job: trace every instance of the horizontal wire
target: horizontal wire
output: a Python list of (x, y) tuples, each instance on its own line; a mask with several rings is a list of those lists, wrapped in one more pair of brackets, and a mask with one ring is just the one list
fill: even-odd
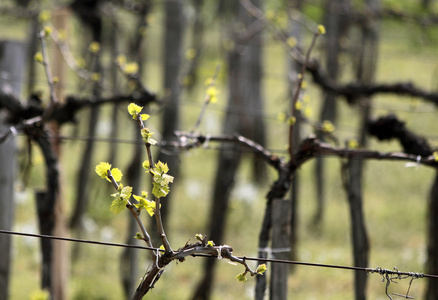
[[(438, 275), (434, 275), (421, 273), (405, 272), (394, 270), (380, 269), (382, 268), (371, 268), (326, 264), (305, 262), (286, 260), (240, 256), (236, 257), (243, 260), (286, 264), (301, 265), (306, 266), (326, 268), (360, 271), (364, 271), (368, 273), (389, 274), (412, 276), (419, 276), (421, 277), (438, 279)], [(130, 248), (134, 248), (146, 250), (159, 251), (164, 252), (165, 250), (158, 248), (125, 244), (102, 242), (88, 240), (69, 238), (46, 235), (26, 233), (4, 230), (0, 230), (1, 233), (12, 235), (25, 236), (30, 237), (51, 239), (65, 241), (108, 246)], [(216, 257), (206, 254), (192, 254), (193, 257)]]
[(0, 233), (12, 235), (16, 235), (23, 236), (39, 238), (50, 239), (65, 241), (83, 243), (91, 244), (108, 246), (117, 247), (132, 248), (157, 251), (164, 251), (164, 250), (157, 248), (143, 246), (128, 244), (112, 243), (106, 242), (102, 242), (87, 240), (71, 238), (62, 237), (47, 235), (27, 233), (23, 233), (19, 232), (4, 230), (0, 230)]
[[(81, 141), (90, 141), (107, 143), (130, 144), (134, 145), (135, 144), (145, 144), (142, 140), (129, 139), (125, 139), (106, 137), (101, 137), (79, 136), (66, 136), (60, 135), (58, 136), (46, 135), (47, 138), (54, 139), (62, 140)], [(222, 150), (238, 152), (247, 153), (252, 153), (258, 151), (245, 147), (238, 148), (222, 149), (221, 147), (203, 146), (198, 147), (200, 148), (210, 150)], [(163, 143), (158, 142), (156, 146), (163, 148), (175, 148), (175, 145)], [(265, 149), (272, 153), (287, 153), (287, 150), (283, 149)], [(25, 136), (27, 134), (19, 132), (18, 135)], [(183, 147), (182, 150), (186, 150)]]
[[(257, 261), (263, 261), (275, 263), (279, 263), (288, 264), (308, 266), (339, 269), (358, 271), (363, 271), (371, 273), (381, 273), (380, 269), (389, 274), (393, 274), (408, 275), (412, 274), (413, 272), (409, 272), (395, 271), (385, 269), (375, 268), (369, 268), (361, 267), (347, 266), (327, 264), (315, 263), (305, 262), (286, 260), (275, 259), (261, 258), (247, 257), (243, 256), (238, 258), (246, 260)], [(434, 278), (438, 279), (438, 275), (434, 275), (421, 273), (422, 277), (430, 278)]]

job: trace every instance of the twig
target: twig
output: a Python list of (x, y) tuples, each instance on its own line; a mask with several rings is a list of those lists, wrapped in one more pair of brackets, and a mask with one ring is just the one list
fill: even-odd
[[(142, 222), (139, 217), (139, 215), (135, 209), (132, 203), (128, 200), (128, 204), (126, 206), (130, 211), (135, 219), (142, 233), (144, 241), (146, 242), (149, 247), (153, 248), (153, 246), (149, 235)], [(110, 170), (107, 171), (108, 177), (110, 180), (114, 188), (118, 191), (119, 187), (112, 174)], [(155, 260), (156, 256), (155, 252), (152, 252), (152, 258)]]
[(44, 29), (39, 32), (38, 37), (40, 39), (41, 45), (42, 54), (43, 58), (42, 63), (44, 67), (50, 92), (50, 103), (46, 110), (45, 110), (43, 114), (43, 118), (44, 120), (48, 117), (49, 117), (53, 110), (55, 105), (58, 101), (54, 90), (54, 85), (53, 78), (49, 64), (48, 54), (45, 37), (46, 39), (46, 29), (45, 31)]
[(133, 80), (131, 81), (135, 82), (136, 86), (141, 93), (144, 94), (149, 95), (154, 94), (148, 90), (141, 80), (138, 73), (129, 73), (129, 74), (124, 71), (124, 66), (123, 66), (116, 61), (113, 62), (126, 77), (129, 80)]
[[(302, 64), (304, 60), (304, 56), (296, 47), (292, 48), (288, 45), (287, 40), (289, 37), (283, 32), (271, 24), (266, 18), (263, 12), (257, 7), (249, 0), (240, 0), (239, 2), (250, 14), (256, 18), (262, 23), (266, 25), (266, 27), (276, 40), (280, 42), (280, 44), (287, 54), (293, 59), (299, 63)], [(302, 24), (311, 31), (313, 31), (315, 26), (310, 26), (301, 21), (296, 21)], [(298, 17), (305, 18), (301, 13)], [(305, 20), (310, 23), (310, 19)], [(313, 21), (311, 25), (314, 25)]]
[(87, 70), (86, 69), (79, 66), (70, 49), (68, 45), (65, 41), (60, 39), (58, 31), (55, 28), (50, 34), (50, 35), (52, 39), (55, 43), (61, 53), (64, 60), (69, 68), (73, 71), (81, 78), (84, 80), (88, 80), (90, 79), (92, 74)]
[[(202, 107), (201, 111), (197, 120), (191, 132), (195, 132), (198, 128), (201, 123), (207, 107), (211, 101), (211, 95), (210, 95), (207, 93), (206, 93), (203, 106)], [(210, 83), (209, 84), (207, 88), (213, 87), (216, 83), (216, 80), (218, 76), (220, 70), (220, 66), (219, 63), (216, 67), (215, 72)]]
[(394, 152), (389, 152), (385, 153), (377, 151), (358, 149), (351, 149), (335, 147), (329, 144), (322, 142), (314, 137), (310, 137), (303, 141), (296, 154), (296, 163), (294, 168), (297, 168), (310, 159), (322, 155), (333, 155), (342, 158), (365, 159), (392, 160), (409, 161), (435, 168), (438, 168), (438, 163), (433, 155), (425, 157), (410, 154)]
[(175, 144), (175, 146), (184, 149), (188, 149), (200, 146), (208, 142), (224, 142), (237, 143), (242, 145), (250, 149), (255, 153), (261, 156), (264, 160), (275, 168), (282, 163), (282, 159), (275, 155), (265, 148), (259, 144), (241, 135), (204, 135), (192, 132), (176, 131), (175, 134), (179, 139), (179, 143)]
[(307, 66), (309, 62), (311, 52), (313, 49), (317, 39), (321, 34), (318, 27), (314, 33), (314, 34), (310, 45), (308, 49), (303, 64), (302, 62), (302, 67), (300, 76), (298, 77), (297, 86), (294, 93), (292, 101), (291, 114), (292, 119), (289, 125), (289, 152), (291, 164), (293, 165), (295, 164), (294, 151), (294, 144), (293, 129), (296, 122), (296, 105), (301, 91), (305, 73)]
[[(160, 198), (155, 196), (154, 195), (155, 205), (155, 210), (154, 215), (156, 220), (158, 232), (161, 239), (164, 247), (166, 251), (166, 253), (172, 253), (173, 251), (168, 240), (166, 235), (165, 232), (162, 220), (160, 207), (161, 203)], [(149, 164), (150, 168), (154, 167), (153, 166), (153, 162), (151, 148), (151, 144), (145, 142), (145, 146), (147, 151)], [(137, 120), (141, 130), (145, 128), (140, 114), (137, 115)], [(153, 174), (151, 173), (150, 173), (152, 177), (153, 179)]]

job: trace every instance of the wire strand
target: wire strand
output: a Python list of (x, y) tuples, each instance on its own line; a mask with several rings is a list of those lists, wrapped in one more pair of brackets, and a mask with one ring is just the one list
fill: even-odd
[[(438, 280), (438, 275), (425, 274), (421, 273), (407, 272), (398, 271), (397, 269), (393, 270), (383, 269), (379, 267), (375, 268), (370, 268), (327, 264), (304, 262), (287, 260), (263, 258), (240, 256), (236, 257), (243, 260), (265, 262), (298, 265), (316, 267), (348, 270), (359, 271), (363, 271), (369, 273), (377, 273), (381, 275), (386, 274), (392, 274), (402, 276), (433, 278)], [(93, 241), (88, 240), (69, 238), (46, 235), (26, 233), (4, 230), (0, 230), (0, 233), (14, 235), (30, 237), (51, 239), (65, 241), (82, 243), (116, 247), (133, 248), (156, 251), (160, 251), (164, 252), (164, 250), (158, 248), (125, 244)], [(192, 254), (193, 257), (217, 257), (205, 254)]]
[(161, 249), (157, 248), (142, 246), (129, 244), (125, 244), (105, 242), (94, 241), (81, 239), (70, 238), (54, 236), (38, 234), (27, 233), (17, 232), (5, 230), (0, 230), (0, 233), (12, 235), (31, 237), (39, 238), (50, 239), (65, 241), (82, 243), (99, 245), (116, 247), (133, 248), (147, 250), (152, 250), (156, 251), (157, 250), (162, 251)]

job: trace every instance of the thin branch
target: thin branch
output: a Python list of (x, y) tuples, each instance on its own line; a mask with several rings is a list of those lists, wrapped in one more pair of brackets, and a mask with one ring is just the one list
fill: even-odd
[(43, 57), (42, 63), (44, 67), (50, 92), (50, 103), (48, 107), (45, 111), (42, 118), (46, 119), (50, 114), (53, 110), (55, 103), (59, 103), (55, 93), (54, 88), (54, 82), (49, 63), (47, 47), (46, 42), (46, 30), (44, 30), (44, 29), (39, 32), (38, 36), (40, 40), (41, 44), (42, 55)]
[[(144, 241), (146, 242), (149, 247), (153, 248), (153, 246), (149, 235), (142, 222), (139, 217), (139, 215), (135, 209), (134, 205), (128, 200), (128, 204), (126, 206), (130, 211), (135, 219), (142, 233)], [(110, 180), (113, 186), (116, 190), (119, 190), (119, 186), (115, 180), (110, 170), (107, 171), (108, 177)], [(157, 258), (154, 256), (156, 256), (155, 252), (152, 252), (152, 257), (153, 259)]]
[(191, 256), (196, 257), (200, 256), (205, 257), (215, 257), (219, 259), (226, 259), (241, 264), (245, 267), (245, 272), (249, 272), (253, 276), (258, 274), (249, 267), (244, 258), (235, 257), (231, 254), (233, 250), (230, 246), (226, 245), (212, 246), (206, 245), (202, 242), (198, 242), (194, 244), (187, 244), (182, 248), (170, 253), (167, 252), (159, 257), (144, 278), (138, 287), (133, 298), (134, 299), (141, 299), (154, 285), (159, 278), (165, 266), (169, 264), (171, 261), (176, 260), (183, 262), (187, 256)]
[(290, 159), (292, 166), (295, 162), (294, 155), (294, 140), (293, 133), (294, 125), (296, 122), (296, 106), (302, 87), (305, 72), (310, 59), (310, 55), (313, 49), (317, 39), (321, 33), (318, 27), (314, 33), (314, 34), (310, 45), (308, 49), (303, 63), (301, 67), (302, 67), (300, 76), (298, 77), (297, 86), (294, 93), (292, 101), (291, 114), (291, 121), (289, 127), (289, 151)]
[[(51, 113), (46, 113), (47, 118), (44, 121), (55, 121), (59, 124), (71, 122), (75, 122), (75, 118), (78, 111), (84, 108), (89, 107), (133, 101), (139, 105), (146, 105), (157, 100), (156, 95), (151, 93), (132, 93), (134, 94), (114, 95), (108, 97), (88, 98), (77, 97), (72, 95), (68, 96), (65, 101), (54, 106)], [(6, 93), (0, 91), (0, 109), (5, 108), (9, 113), (9, 123), (16, 125), (17, 129), (20, 127), (20, 123), (24, 122), (28, 124), (31, 123), (33, 118), (42, 118), (44, 111), (43, 107), (29, 106), (25, 106), (21, 104), (23, 102), (13, 95)]]
[(178, 131), (174, 134), (179, 138), (179, 142), (172, 144), (177, 148), (186, 150), (202, 146), (206, 146), (210, 142), (224, 142), (237, 143), (242, 145), (250, 149), (255, 153), (261, 156), (264, 160), (275, 168), (282, 164), (282, 159), (271, 152), (259, 144), (243, 136), (239, 135), (209, 135), (204, 135), (196, 133), (190, 132)]
[(307, 66), (307, 70), (311, 73), (313, 81), (326, 91), (328, 91), (345, 97), (349, 103), (355, 103), (356, 100), (363, 96), (368, 97), (377, 94), (392, 94), (406, 96), (417, 97), (430, 102), (438, 106), (438, 93), (426, 91), (416, 86), (410, 82), (400, 82), (389, 84), (373, 84), (369, 85), (357, 83), (351, 83), (343, 85), (337, 84), (327, 76), (327, 74), (322, 71), (317, 60), (312, 60), (310, 64)]
[(413, 162), (438, 169), (438, 161), (435, 160), (435, 156), (431, 155), (426, 157), (404, 153), (392, 152), (383, 153), (383, 152), (361, 149), (351, 149), (335, 147), (321, 141), (313, 137), (310, 137), (303, 141), (295, 155), (296, 157), (296, 166), (292, 166), (296, 169), (308, 160), (317, 156), (323, 155), (328, 156), (330, 155), (342, 158), (365, 159), (390, 160)]
[[(167, 238), (162, 220), (160, 207), (161, 205), (161, 199), (158, 197), (154, 196), (155, 204), (155, 210), (154, 215), (156, 220), (158, 232), (161, 239), (164, 247), (166, 251), (166, 253), (172, 253), (173, 251)], [(149, 164), (150, 168), (154, 167), (153, 166), (153, 162), (151, 148), (151, 144), (145, 142), (145, 146), (147, 151)], [(140, 129), (145, 129), (145, 127), (140, 115), (141, 114), (137, 115), (137, 120), (140, 127)], [(152, 177), (153, 179), (153, 174), (151, 173), (150, 173)]]
[(55, 28), (50, 34), (50, 35), (52, 39), (55, 43), (61, 53), (64, 60), (68, 67), (78, 75), (81, 79), (86, 80), (90, 80), (92, 73), (84, 68), (80, 67), (73, 55), (68, 45), (64, 40), (60, 38), (58, 31)]
[[(207, 107), (210, 104), (212, 96), (208, 93), (207, 92), (204, 99), (204, 103), (202, 107), (201, 111), (197, 120), (191, 132), (195, 132), (198, 128), (200, 125), (204, 115)], [(220, 70), (220, 66), (219, 63), (216, 67), (215, 72), (209, 84), (207, 89), (212, 87), (216, 84), (216, 80), (218, 76)]]
[(121, 65), (117, 60), (113, 63), (119, 68), (119, 71), (123, 73), (128, 80), (135, 82), (137, 89), (143, 94), (149, 95), (153, 93), (148, 90), (148, 89), (143, 83), (138, 73), (127, 73), (124, 71), (124, 67), (125, 66)]
[[(429, 101), (438, 106), (438, 93), (429, 92), (422, 89), (409, 82), (401, 82), (389, 84), (370, 85), (366, 85), (355, 83), (351, 83), (343, 85), (338, 85), (323, 72), (318, 61), (313, 59), (306, 63), (306, 68), (312, 75), (313, 81), (325, 90), (345, 97), (349, 103), (352, 103), (362, 96), (371, 96), (375, 94), (392, 94), (416, 97)], [(305, 57), (297, 47), (291, 48), (287, 43), (288, 36), (271, 24), (269, 22), (261, 11), (248, 0), (239, 0), (240, 4), (251, 14), (255, 17), (259, 19), (262, 23), (269, 24), (268, 29), (276, 40), (280, 42), (281, 45), (287, 54), (301, 65), (304, 65)], [(397, 16), (396, 12), (392, 12), (386, 9), (382, 16)], [(412, 20), (418, 20), (420, 24), (425, 18), (412, 16)], [(431, 15), (429, 20), (437, 23), (438, 17)], [(357, 15), (352, 18), (360, 19)], [(369, 17), (368, 15), (362, 18)], [(402, 12), (400, 16), (404, 15)]]
[(266, 27), (276, 40), (280, 41), (280, 44), (288, 55), (293, 59), (300, 63), (304, 62), (304, 57), (300, 51), (296, 47), (292, 48), (287, 43), (288, 36), (283, 32), (271, 24), (266, 18), (263, 12), (257, 7), (249, 0), (239, 0), (239, 2), (250, 14), (256, 18), (262, 23), (266, 25)]

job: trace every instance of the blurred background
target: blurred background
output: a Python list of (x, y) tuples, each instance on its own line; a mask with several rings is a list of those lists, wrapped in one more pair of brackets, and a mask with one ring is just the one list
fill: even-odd
[[(342, 0), (329, 1), (271, 0), (214, 1), (210, 0), (124, 0), (24, 1), (0, 0), (0, 151), (2, 176), (0, 206), (0, 229), (114, 243), (146, 245), (132, 238), (138, 230), (128, 210), (116, 215), (109, 211), (114, 191), (109, 183), (95, 175), (94, 168), (99, 162), (106, 161), (124, 172), (123, 184), (133, 186), (135, 194), (151, 190), (151, 184), (140, 164), (147, 158), (136, 123), (125, 109), (132, 101), (142, 106), (151, 117), (146, 122), (158, 143), (153, 149), (153, 160), (167, 162), (174, 180), (170, 194), (162, 200), (163, 225), (174, 250), (194, 241), (196, 233), (207, 234), (215, 243), (231, 245), (236, 256), (256, 257), (261, 254), (274, 258), (344, 266), (377, 267), (438, 275), (438, 194), (435, 166), (414, 163), (438, 157), (437, 110), (438, 5), (436, 1)], [(0, 233), (1, 299), (129, 299), (152, 262), (146, 250), (57, 241)], [(255, 299), (256, 279), (250, 276), (245, 284), (234, 278), (244, 269), (221, 260), (191, 256), (184, 263), (171, 263), (148, 296), (152, 299)], [(286, 265), (285, 284), (280, 294), (271, 282), (272, 265), (268, 263), (266, 299), (388, 299), (381, 275), (347, 270)], [(347, 158), (317, 154), (295, 170), (283, 194), (276, 196), (286, 203), (282, 216), (272, 215), (270, 231), (281, 228), (277, 243), (261, 247), (259, 236), (268, 203), (275, 199), (267, 195), (280, 174), (253, 149), (232, 141), (236, 133), (255, 142), (275, 157), (290, 161), (289, 146), (298, 151), (300, 142), (312, 135), (336, 148), (402, 153), (415, 162)], [(438, 299), (437, 280), (419, 279), (413, 281), (408, 294), (418, 299)], [(161, 246), (152, 217), (141, 215), (156, 247)], [(406, 295), (410, 278), (389, 285), (389, 291)], [(369, 124), (384, 116), (389, 123), (371, 132)], [(293, 144), (288, 140), (293, 122)], [(42, 126), (32, 120), (43, 117)], [(412, 150), (410, 141), (422, 149)]]

